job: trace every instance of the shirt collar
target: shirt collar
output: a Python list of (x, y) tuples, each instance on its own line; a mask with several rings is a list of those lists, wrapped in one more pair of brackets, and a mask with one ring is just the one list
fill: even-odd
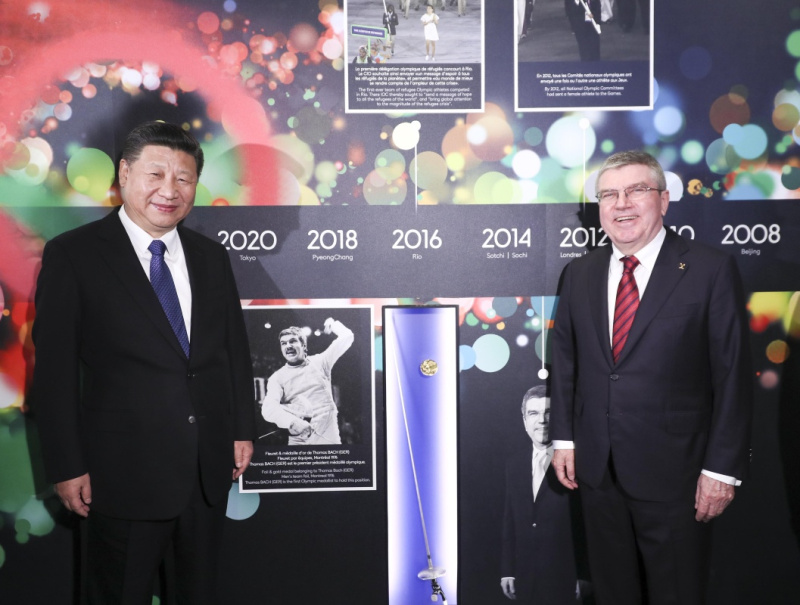
[(118, 215), (137, 253), (141, 254), (145, 252), (149, 253), (148, 248), (154, 239), (160, 239), (166, 246), (167, 250), (166, 255), (176, 254), (178, 245), (178, 233), (176, 227), (159, 238), (154, 238), (134, 222), (127, 214), (123, 205), (120, 210)]
[[(663, 225), (661, 229), (654, 238), (634, 255), (639, 261), (640, 264), (651, 272), (654, 267), (657, 258), (666, 236), (666, 229)], [(617, 263), (621, 265), (621, 259), (625, 256), (612, 242), (612, 257)]]
[(537, 448), (534, 443), (532, 450), (532, 457), (537, 457), (537, 454), (542, 455), (546, 454), (552, 457), (554, 450), (554, 446), (552, 442), (549, 445), (543, 448)]

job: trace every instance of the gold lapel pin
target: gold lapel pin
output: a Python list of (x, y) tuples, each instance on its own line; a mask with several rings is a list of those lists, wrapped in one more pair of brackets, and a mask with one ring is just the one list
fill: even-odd
[(681, 263), (683, 262), (679, 263), (679, 268), (680, 270), (684, 270), (686, 266), (685, 263)]

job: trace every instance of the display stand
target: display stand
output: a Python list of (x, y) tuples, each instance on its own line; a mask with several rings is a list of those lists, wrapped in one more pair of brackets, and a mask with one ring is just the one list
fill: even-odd
[(458, 307), (384, 307), (383, 316), (384, 337), (384, 370), (386, 411), (389, 604), (396, 605), (441, 600), (452, 605), (457, 603), (458, 537), (458, 338)]

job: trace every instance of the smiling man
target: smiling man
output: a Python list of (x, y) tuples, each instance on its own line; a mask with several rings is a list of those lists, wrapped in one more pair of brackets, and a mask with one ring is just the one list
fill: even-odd
[[(577, 494), (572, 493), (557, 481), (550, 463), (554, 451), (549, 436), (550, 400), (546, 385), (537, 385), (526, 391), (522, 403), (522, 415), (524, 426), (532, 445), (513, 453), (506, 461), (501, 570), (501, 588), (506, 598), (522, 604), (575, 605), (581, 597), (578, 579), (578, 555), (583, 554), (583, 549), (576, 549), (573, 527), (573, 508), (577, 508)], [(580, 581), (581, 586), (587, 588), (586, 582)]]
[(103, 219), (58, 236), (46, 244), (37, 285), (33, 339), (37, 350), (31, 398), (40, 428), (45, 470), (65, 508), (87, 519), (87, 596), (90, 604), (151, 604), (158, 567), (171, 545), (175, 554), (175, 587), (178, 603), (217, 604), (216, 579), (228, 490), (249, 464), (255, 430), (251, 360), (240, 304), (227, 253), (221, 245), (179, 225), (193, 207), (198, 179), (203, 166), (203, 152), (193, 136), (174, 125), (153, 121), (136, 127), (126, 138), (118, 171), (123, 206)]
[(337, 360), (350, 348), (354, 341), (354, 333), (339, 321), (327, 317), (324, 323), (324, 334), (334, 334), (336, 338), (323, 353), (308, 356), (306, 334), (298, 327), (287, 328), (279, 334), (281, 352), (287, 363), (269, 377), (267, 384), (267, 390), (262, 403), (262, 414), (265, 420), (289, 431), (288, 445), (330, 444), (341, 444), (338, 422), (338, 411), (331, 382), (332, 369)]
[(680, 236), (662, 225), (670, 200), (662, 167), (647, 152), (627, 151), (610, 156), (600, 169), (596, 185), (601, 224), (612, 243), (571, 262), (564, 271), (553, 336), (553, 367), (551, 433), (555, 450), (552, 464), (561, 483), (569, 489), (581, 488), (591, 568), (598, 604), (629, 605), (642, 603), (645, 584), (649, 605), (667, 604), (698, 605), (705, 602), (710, 548), (710, 520), (722, 513), (734, 496), (735, 487), (748, 472), (752, 388), (744, 291), (733, 257)]

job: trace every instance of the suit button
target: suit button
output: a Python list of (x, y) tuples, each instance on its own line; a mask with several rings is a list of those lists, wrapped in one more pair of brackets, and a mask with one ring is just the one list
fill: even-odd
[(193, 372), (188, 372), (187, 374), (187, 378), (190, 379), (192, 379), (196, 377), (196, 374)]
[(188, 417), (188, 422), (192, 424), (196, 422), (196, 419), (194, 415), (192, 415)]
[(535, 524), (534, 522), (532, 525), (533, 528), (536, 528), (537, 526), (536, 522)]
[(617, 374), (612, 374), (611, 373), (610, 378), (612, 381), (616, 381), (619, 379), (619, 375)]

